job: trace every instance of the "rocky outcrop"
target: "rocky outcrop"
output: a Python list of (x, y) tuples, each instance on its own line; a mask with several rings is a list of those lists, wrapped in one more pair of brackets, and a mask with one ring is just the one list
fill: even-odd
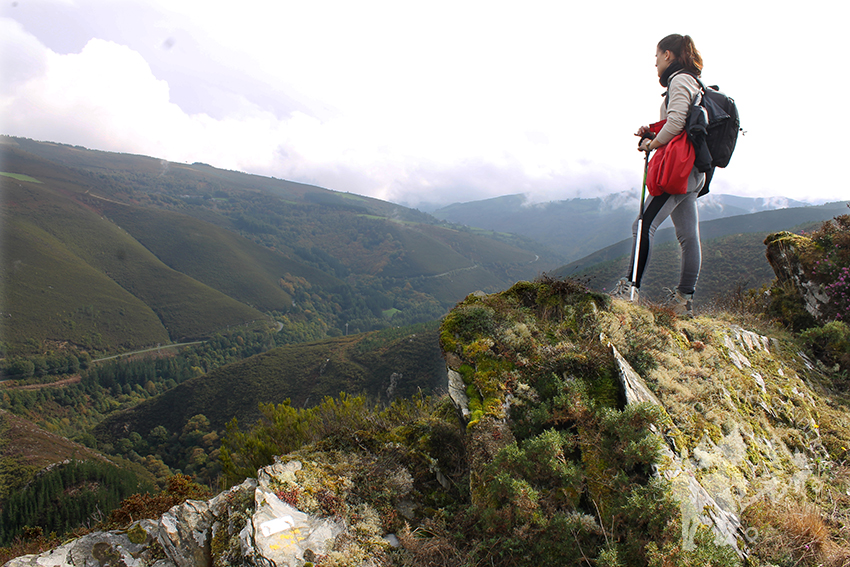
[[(655, 430), (661, 442), (664, 461), (656, 467), (656, 473), (670, 481), (674, 496), (679, 504), (682, 515), (683, 529), (683, 539), (686, 548), (693, 549), (697, 522), (712, 529), (718, 541), (733, 548), (742, 559), (747, 555), (745, 544), (747, 538), (736, 509), (728, 510), (718, 502), (710, 492), (697, 480), (693, 465), (681, 457), (675, 442), (676, 437), (681, 437), (681, 432), (675, 430), (675, 425), (671, 423), (665, 435)], [(622, 356), (613, 344), (608, 343), (613, 355), (627, 404), (647, 403), (663, 409), (663, 405), (647, 386), (643, 380)]]
[(26, 556), (11, 560), (5, 564), (10, 567), (37, 567), (93, 566), (160, 567), (174, 567), (175, 563), (166, 559), (158, 558), (156, 535), (160, 530), (156, 522), (147, 520), (135, 523), (128, 531), (97, 532), (79, 538), (43, 554)]
[[(208, 501), (189, 500), (172, 508), (157, 521), (145, 520), (135, 523), (126, 530), (91, 533), (43, 554), (20, 557), (7, 562), (6, 567), (45, 566), (62, 567), (117, 566), (126, 567), (189, 567), (241, 565), (301, 567), (331, 553), (338, 536), (346, 536), (350, 542), (360, 540), (360, 534), (350, 532), (352, 527), (339, 519), (306, 513), (281, 500), (281, 489), (288, 486), (287, 494), (292, 494), (300, 482), (298, 473), (304, 469), (300, 461), (275, 464), (260, 470), (257, 479), (250, 479)], [(391, 540), (370, 533), (371, 545), (379, 547), (391, 547)], [(363, 525), (353, 525), (354, 529), (364, 532)]]
[(764, 242), (767, 246), (766, 256), (779, 282), (791, 284), (802, 297), (806, 311), (820, 323), (824, 322), (824, 308), (830, 299), (821, 284), (812, 280), (812, 267), (806, 258), (811, 258), (815, 247), (810, 238), (789, 232), (784, 231), (768, 235)]
[[(501, 294), (469, 297), (446, 317), (441, 338), (447, 357), (450, 389), (464, 395), (451, 395), (466, 423), (473, 462), (469, 489), (481, 506), (506, 505), (493, 499), (494, 473), (487, 463), (502, 462), (529, 441), (529, 404), (551, 412), (539, 426), (574, 432), (569, 447), (575, 447), (571, 466), (581, 471), (580, 495), (564, 509), (595, 518), (595, 529), (605, 531), (605, 516), (616, 515), (616, 496), (605, 489), (608, 477), (630, 473), (597, 447), (601, 437), (588, 430), (599, 425), (581, 405), (609, 405), (603, 414), (628, 416), (639, 408), (656, 407), (656, 417), (649, 428), (658, 440), (659, 451), (652, 465), (655, 475), (666, 481), (667, 492), (677, 504), (682, 539), (670, 549), (691, 550), (706, 545), (707, 539), (698, 535), (701, 525), (713, 531), (713, 545), (729, 548), (742, 560), (760, 543), (762, 524), (747, 521), (748, 512), (759, 507), (807, 500), (807, 486), (824, 482), (823, 470), (843, 461), (850, 438), (850, 420), (821, 387), (822, 378), (793, 342), (765, 336), (714, 317), (680, 321), (664, 309), (649, 309), (546, 281), (536, 284), (521, 283)], [(611, 368), (618, 377), (618, 392), (612, 395), (606, 383)], [(584, 398), (573, 393), (575, 381), (585, 382), (577, 389), (596, 392)], [(542, 500), (544, 495), (526, 470), (524, 478)], [(639, 480), (624, 488), (638, 492), (648, 485)], [(552, 408), (559, 395), (573, 400), (564, 406)], [(645, 438), (636, 438), (631, 446), (642, 443), (650, 450)]]
[[(546, 280), (519, 283), (500, 294), (471, 294), (445, 317), (439, 336), (448, 369), (448, 396), (426, 412), (415, 399), (352, 423), (351, 429), (284, 456), (252, 478), (208, 501), (186, 501), (156, 520), (139, 521), (127, 530), (90, 534), (42, 555), (18, 558), (7, 565), (121, 565), (141, 567), (253, 565), (282, 567), (494, 564), (499, 565), (743, 565), (839, 565), (850, 556), (829, 534), (850, 533), (850, 475), (844, 465), (850, 445), (850, 424), (844, 399), (830, 391), (826, 379), (783, 330), (748, 329), (721, 317), (681, 319), (662, 307), (636, 305), (591, 292), (578, 283)], [(815, 534), (810, 528), (827, 516), (830, 524)]]

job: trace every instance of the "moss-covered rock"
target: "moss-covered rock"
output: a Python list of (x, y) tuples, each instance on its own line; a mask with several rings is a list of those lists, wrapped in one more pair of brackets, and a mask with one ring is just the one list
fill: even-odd
[[(785, 298), (778, 296), (774, 301), (774, 309), (780, 311), (784, 319), (792, 322), (797, 331), (812, 326), (812, 320), (824, 322), (826, 308), (830, 299), (821, 283), (813, 279), (815, 265), (824, 254), (813, 240), (805, 236), (784, 231), (768, 235), (764, 242), (767, 247), (766, 256), (774, 271), (780, 284), (788, 284), (796, 291), (797, 297)], [(798, 312), (802, 307), (809, 316)]]
[[(616, 557), (623, 565), (643, 565), (652, 560), (654, 549), (664, 549), (684, 562), (695, 556), (723, 557), (732, 565), (757, 548), (760, 526), (746, 524), (747, 508), (762, 502), (820, 502), (825, 491), (833, 493), (843, 487), (842, 468), (850, 438), (850, 423), (838, 397), (824, 388), (823, 377), (800, 351), (798, 339), (779, 331), (771, 338), (711, 316), (681, 321), (662, 308), (640, 306), (589, 293), (575, 283), (544, 281), (522, 282), (501, 294), (469, 296), (446, 317), (441, 334), (449, 370), (464, 380), (470, 400), (467, 433), (471, 464), (470, 493), (482, 528), (489, 533), (523, 534), (504, 538), (505, 548), (520, 549), (543, 564), (564, 550), (553, 543), (547, 552), (529, 541), (546, 537), (562, 517), (586, 519), (572, 524), (571, 538), (590, 560)], [(630, 393), (617, 381), (619, 352), (624, 365), (635, 370), (641, 395)], [(702, 529), (714, 529), (712, 538), (700, 535)]]

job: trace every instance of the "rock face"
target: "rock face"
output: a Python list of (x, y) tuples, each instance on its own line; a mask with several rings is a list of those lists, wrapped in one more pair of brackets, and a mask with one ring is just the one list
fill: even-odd
[(790, 283), (797, 290), (804, 301), (806, 310), (819, 322), (824, 323), (823, 313), (825, 305), (830, 301), (821, 284), (811, 281), (811, 266), (805, 265), (804, 258), (810, 255), (813, 244), (807, 237), (785, 231), (768, 235), (764, 242), (767, 246), (766, 256), (779, 281)]
[[(727, 510), (698, 482), (693, 466), (679, 455), (674, 439), (681, 436), (681, 432), (668, 430), (667, 436), (656, 431), (660, 439), (665, 462), (656, 467), (656, 473), (671, 481), (673, 492), (682, 512), (683, 528), (683, 538), (687, 548), (693, 548), (696, 522), (711, 528), (718, 541), (733, 548), (741, 558), (747, 557), (746, 549), (739, 546), (739, 542), (745, 542), (746, 536), (736, 510)], [(648, 403), (663, 409), (661, 402), (649, 389), (643, 380), (620, 354), (614, 345), (609, 343), (618, 371), (618, 375), (628, 404)]]
[(175, 563), (164, 559), (156, 559), (156, 536), (159, 532), (159, 527), (154, 521), (142, 520), (125, 532), (96, 532), (77, 539), (43, 554), (20, 557), (7, 562), (6, 566), (49, 566), (53, 567), (76, 566), (115, 566), (138, 567), (174, 567)]
[[(336, 537), (345, 531), (345, 525), (337, 519), (313, 517), (284, 502), (277, 496), (274, 486), (284, 482), (294, 483), (296, 479), (295, 473), (303, 469), (300, 461), (292, 461), (285, 464), (279, 463), (261, 470), (259, 477), (259, 485), (255, 491), (255, 505), (251, 525), (246, 527), (246, 542), (253, 540), (253, 545), (247, 545), (243, 550), (243, 555), (247, 558), (252, 559), (261, 557), (280, 567), (295, 567), (303, 565), (307, 558), (326, 555), (330, 552)], [(254, 562), (262, 564), (262, 559)]]

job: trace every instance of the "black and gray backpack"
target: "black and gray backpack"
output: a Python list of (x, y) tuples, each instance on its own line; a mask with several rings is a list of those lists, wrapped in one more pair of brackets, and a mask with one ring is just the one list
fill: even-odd
[(695, 77), (700, 86), (702, 95), (699, 101), (692, 104), (689, 110), (686, 125), (687, 134), (693, 145), (696, 153), (695, 166), (700, 172), (707, 172), (716, 167), (725, 168), (728, 164), (736, 146), (740, 125), (738, 110), (734, 100), (720, 91), (717, 86), (705, 86), (699, 78)]

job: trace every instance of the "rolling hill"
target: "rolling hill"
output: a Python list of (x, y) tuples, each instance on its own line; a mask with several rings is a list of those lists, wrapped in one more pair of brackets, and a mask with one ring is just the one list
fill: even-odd
[(129, 467), (144, 481), (152, 484), (155, 479), (143, 468), (123, 461), (119, 464), (94, 450), (47, 431), (7, 411), (0, 409), (0, 466), (0, 501), (4, 500), (12, 490), (19, 489), (30, 481), (38, 472), (71, 460), (84, 461), (93, 461), (117, 467)]
[(145, 437), (160, 424), (170, 431), (180, 431), (192, 416), (203, 414), (209, 421), (212, 429), (221, 430), (235, 416), (243, 426), (252, 423), (260, 416), (259, 403), (281, 403), (289, 399), (294, 407), (306, 407), (317, 404), (326, 396), (337, 397), (341, 392), (367, 395), (370, 399), (388, 401), (397, 397), (411, 396), (418, 391), (431, 392), (442, 388), (445, 377), (445, 364), (439, 349), (437, 321), (413, 330), (387, 330), (281, 347), (217, 369), (205, 375), (191, 379), (164, 393), (125, 411), (113, 413), (96, 427), (94, 433), (100, 442), (113, 443), (135, 431)]
[(215, 329), (263, 318), (262, 313), (168, 266), (122, 229), (76, 201), (51, 188), (49, 183), (5, 182), (3, 188), (6, 203), (3, 209), (2, 237), (5, 244), (2, 258), (5, 325), (3, 340), (11, 346), (29, 341), (69, 341), (87, 348), (103, 349), (139, 346), (201, 336)]
[(528, 239), (446, 225), (423, 213), (381, 201), (291, 182), (217, 169), (203, 164), (175, 164), (152, 158), (111, 153), (18, 138), (2, 137), (2, 252), (2, 342), (8, 353), (24, 354), (48, 350), (47, 344), (67, 344), (79, 349), (120, 350), (206, 336), (229, 326), (275, 318), (296, 336), (316, 339), (343, 332), (347, 327), (360, 331), (436, 319), (470, 291), (499, 289), (559, 264), (556, 257)]

